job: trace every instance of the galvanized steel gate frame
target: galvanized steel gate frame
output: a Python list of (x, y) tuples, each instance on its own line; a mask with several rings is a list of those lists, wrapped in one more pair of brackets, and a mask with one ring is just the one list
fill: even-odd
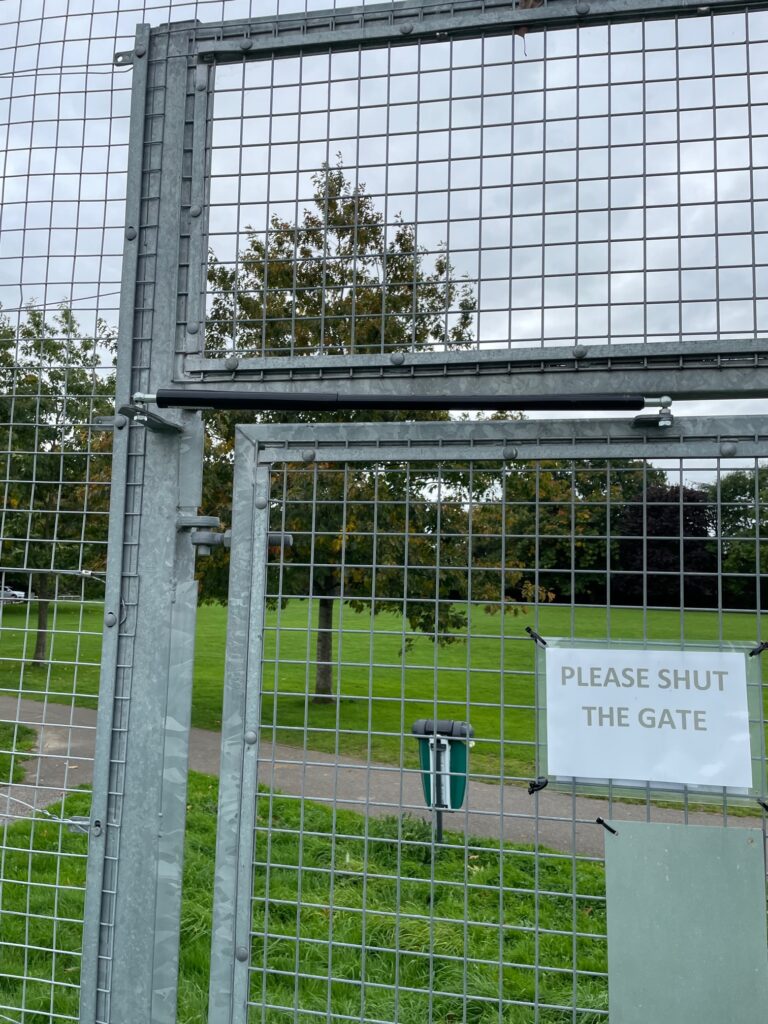
[[(174, 1022), (196, 595), (193, 536), (201, 493), (202, 425), (195, 410), (166, 411), (159, 421), (136, 415), (131, 396), (173, 384), (181, 388), (226, 382), (230, 388), (299, 392), (309, 376), (314, 390), (338, 390), (342, 378), (360, 392), (397, 396), (417, 377), (420, 392), (444, 395), (447, 375), (454, 390), (480, 383), (487, 394), (516, 395), (630, 391), (647, 396), (669, 394), (672, 399), (762, 397), (768, 394), (768, 359), (763, 342), (754, 338), (682, 345), (626, 346), (610, 352), (564, 348), (406, 355), (403, 360), (380, 356), (299, 358), (245, 359), (228, 365), (204, 355), (207, 158), (213, 102), (213, 67), (217, 62), (498, 33), (520, 26), (543, 28), (646, 17), (677, 17), (700, 8), (686, 0), (594, 0), (589, 4), (555, 0), (532, 10), (513, 3), (399, 4), (215, 25), (184, 23), (138, 30), (133, 52), (118, 55), (117, 64), (134, 66), (117, 397), (115, 440), (104, 636), (83, 955), (81, 1022)], [(390, 429), (393, 447), (373, 445), (377, 458), (422, 458), (412, 439), (455, 457), (537, 458), (758, 455), (766, 453), (767, 421), (729, 416), (711, 420), (678, 420), (669, 431), (595, 422), (428, 426)], [(239, 691), (222, 736), (224, 764), (214, 978), (230, 978), (214, 996), (212, 1021), (236, 1021), (233, 991), (240, 992), (240, 935), (231, 931), (237, 914), (234, 866), (238, 851), (224, 829), (242, 809), (234, 800), (247, 748), (244, 688)], [(256, 428), (243, 431), (239, 459), (246, 462), (283, 444), (324, 445), (324, 458), (349, 459), (372, 451), (362, 429), (348, 430), (342, 444), (339, 428)], [(241, 547), (234, 547), (235, 572), (249, 576), (263, 565), (266, 531), (251, 532), (241, 519)], [(247, 635), (232, 632), (228, 657), (230, 694), (241, 678)], [(707, 13), (745, 8), (729, 0), (711, 0)], [(244, 624), (245, 609), (231, 606), (232, 623)], [(251, 642), (258, 643), (258, 611), (251, 621)], [(247, 849), (247, 820), (240, 818), (240, 836)], [(268, 460), (255, 479), (265, 489)]]
[[(627, 420), (455, 424), (243, 425), (237, 431), (225, 685), (209, 1012), (209, 1024), (247, 1024), (250, 970), (252, 962), (252, 892), (260, 745), (268, 546), (271, 507), (280, 501), (270, 490), (272, 472), (287, 464), (324, 465), (421, 463), (469, 466), (486, 462), (501, 465), (581, 460), (690, 459), (719, 460), (723, 457), (760, 458), (768, 441), (768, 417), (732, 417), (725, 428), (722, 419), (679, 419), (671, 430), (639, 429)], [(760, 739), (752, 757), (765, 766), (765, 745)], [(755, 736), (765, 733), (761, 709), (753, 726)], [(536, 822), (540, 813), (538, 801), (533, 801), (530, 814)], [(760, 798), (765, 799), (765, 774), (762, 770)]]

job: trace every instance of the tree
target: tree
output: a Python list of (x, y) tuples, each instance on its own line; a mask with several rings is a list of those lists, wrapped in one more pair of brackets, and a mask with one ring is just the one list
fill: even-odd
[(764, 465), (752, 470), (743, 469), (721, 474), (718, 482), (706, 486), (707, 498), (716, 505), (718, 517), (718, 537), (721, 552), (722, 598), (724, 607), (750, 609), (765, 607), (768, 597), (768, 588), (765, 583), (768, 570), (768, 467)]
[(631, 502), (624, 505), (618, 515), (614, 531), (615, 545), (612, 582), (622, 604), (644, 604), (658, 606), (712, 607), (717, 605), (717, 511), (703, 488), (664, 484), (653, 484), (645, 487)]
[(57, 573), (104, 565), (107, 520), (89, 513), (106, 510), (108, 499), (108, 442), (103, 436), (91, 442), (87, 425), (95, 415), (113, 412), (115, 373), (103, 370), (104, 359), (111, 360), (114, 349), (114, 332), (101, 322), (94, 337), (84, 336), (71, 310), (63, 306), (49, 323), (42, 311), (30, 305), (17, 331), (6, 317), (0, 317), (0, 409), (3, 437), (0, 456), (0, 477), (4, 482), (0, 562), (4, 571), (29, 576), (38, 600), (37, 634), (32, 662), (39, 663), (46, 659), (49, 603), (59, 588), (52, 583)]
[[(236, 268), (220, 265), (212, 255), (208, 275), (213, 294), (207, 348), (227, 352), (234, 338), (238, 355), (349, 355), (468, 346), (472, 342), (475, 300), (469, 284), (455, 279), (448, 254), (442, 250), (433, 261), (417, 241), (415, 227), (398, 219), (391, 232), (362, 185), (352, 189), (341, 167), (324, 169), (314, 177), (312, 205), (294, 225), (274, 217), (266, 237), (251, 232)], [(318, 602), (316, 696), (330, 700), (333, 692), (332, 663), (333, 610), (339, 599), (354, 608), (402, 610), (410, 630), (428, 633), (440, 644), (457, 640), (465, 626), (470, 557), (466, 525), (470, 496), (464, 476), (415, 463), (396, 467), (364, 465), (354, 469), (322, 464), (288, 470), (274, 481), (280, 500), (280, 517), (272, 526), (293, 534), (295, 544), (280, 565), (281, 581), (269, 588), (274, 597), (311, 596)], [(244, 417), (216, 411), (207, 418), (205, 507), (226, 519), (231, 500), (234, 426)], [(330, 414), (263, 413), (263, 422), (346, 422), (378, 420), (448, 419), (448, 414), (355, 411)], [(225, 600), (226, 555), (216, 554), (201, 571), (202, 599)], [(493, 575), (475, 587), (473, 598), (482, 592), (495, 601), (503, 600)], [(475, 500), (487, 485), (482, 479), (475, 486)]]
[(541, 599), (544, 594), (550, 600), (590, 604), (607, 603), (609, 568), (616, 569), (616, 545), (610, 538), (627, 503), (639, 500), (644, 486), (665, 484), (665, 471), (651, 467), (639, 460), (629, 460), (617, 465), (598, 459), (574, 461), (539, 460), (534, 463), (514, 463), (506, 466), (496, 490), (474, 514), (475, 552), (488, 565), (512, 564), (514, 569), (505, 586), (507, 600), (527, 600), (531, 594)]
[(234, 339), (240, 355), (359, 355), (407, 349), (416, 352), (434, 347), (461, 348), (471, 344), (476, 301), (468, 283), (455, 280), (447, 252), (438, 253), (431, 269), (427, 266), (428, 252), (417, 244), (416, 227), (397, 217), (392, 233), (362, 185), (352, 189), (341, 167), (326, 167), (313, 177), (313, 209), (305, 209), (300, 223), (292, 224), (273, 216), (266, 238), (250, 230), (236, 268), (219, 264), (212, 254), (208, 273), (213, 299), (207, 327), (207, 348), (227, 352)]

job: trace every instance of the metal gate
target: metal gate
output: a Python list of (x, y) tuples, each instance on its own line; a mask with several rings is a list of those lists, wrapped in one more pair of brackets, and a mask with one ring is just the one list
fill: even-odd
[[(3, 529), (24, 556), (0, 566), (0, 583), (25, 584), (58, 572), (58, 596), (80, 596), (86, 611), (57, 619), (66, 687), (52, 671), (27, 695), (31, 675), (8, 646), (11, 771), (25, 741), (21, 695), (42, 697), (48, 731), (68, 712), (62, 795), (77, 787), (72, 742), (101, 668), (92, 797), (75, 794), (50, 828), (21, 824), (3, 846), (4, 893), (15, 892), (4, 1014), (27, 1018), (74, 1018), (83, 1024), (172, 1024), (176, 1020), (199, 551), (227, 506), (202, 508), (204, 428), (200, 410), (228, 403), (381, 408), (646, 410), (638, 419), (242, 428), (233, 545), (210, 1019), (296, 1021), (582, 1021), (605, 1017), (604, 836), (598, 817), (713, 822), (738, 829), (765, 814), (765, 750), (761, 706), (753, 714), (760, 783), (739, 808), (729, 794), (645, 792), (625, 804), (613, 787), (586, 796), (574, 788), (543, 787), (533, 650), (550, 636), (758, 646), (764, 604), (764, 421), (735, 414), (734, 400), (767, 397), (768, 20), (763, 0), (458, 0), (451, 4), (401, 1), (274, 16), (142, 26), (115, 67), (132, 73), (115, 415), (106, 416), (93, 378), (76, 415), (68, 396), (68, 424), (78, 431), (52, 438), (59, 384), (28, 382), (31, 414), (15, 405), (5, 452)], [(80, 231), (85, 269), (52, 258), (57, 243), (40, 205), (2, 254), (20, 252), (28, 275), (104, 282), (116, 229), (94, 241), (68, 210), (58, 215)], [(33, 501), (47, 486), (54, 541), (42, 566), (31, 564)], [(16, 143), (43, 140), (38, 165), (49, 169), (45, 138), (29, 124), (59, 108), (21, 94)], [(318, 205), (327, 225), (333, 198), (347, 203), (336, 222), (337, 253), (310, 220), (304, 239), (293, 233), (305, 203)], [(64, 18), (89, 52), (104, 52), (104, 22)], [(352, 258), (346, 279), (333, 268), (367, 242), (387, 282)], [(669, 402), (705, 401), (712, 419), (683, 419)], [(75, 496), (99, 516), (92, 536), (84, 510), (69, 518), (66, 495)], [(91, 487), (111, 472), (111, 507)], [(4, 645), (20, 616), (2, 607)], [(23, 81), (35, 61), (18, 34)], [(101, 559), (106, 523), (111, 553), (103, 585)], [(426, 808), (437, 789), (455, 808)], [(54, 881), (28, 878), (43, 859)], [(445, 721), (438, 760), (437, 730), (423, 723)]]
[[(669, 429), (616, 422), (244, 426), (238, 429), (210, 1006), (211, 1023), (312, 1021), (596, 1021), (608, 1017), (603, 820), (756, 826), (758, 803), (741, 798), (684, 787), (672, 794), (648, 786), (627, 799), (609, 783), (598, 793), (574, 784), (542, 788), (534, 657), (536, 644), (557, 637), (649, 644), (755, 644), (761, 624), (752, 608), (761, 579), (754, 533), (763, 517), (760, 463), (768, 423), (761, 419), (736, 418), (725, 436), (717, 420), (679, 420)], [(473, 725), (467, 797), (438, 836), (436, 815), (425, 806), (414, 721), (463, 720)], [(762, 706), (753, 709), (759, 799), (765, 799), (765, 727)]]

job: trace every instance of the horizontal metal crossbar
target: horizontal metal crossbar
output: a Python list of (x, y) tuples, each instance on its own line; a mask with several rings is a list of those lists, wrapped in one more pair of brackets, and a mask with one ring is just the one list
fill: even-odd
[(250, 424), (237, 428), (242, 438), (259, 447), (259, 462), (336, 461), (363, 462), (397, 460), (434, 461), (437, 456), (458, 460), (479, 459), (497, 460), (618, 459), (650, 458), (655, 459), (761, 457), (768, 442), (768, 416), (738, 416), (727, 418), (676, 418), (670, 427), (634, 426), (631, 419), (603, 420), (580, 419), (553, 421), (535, 420), (498, 422), (386, 423), (345, 425), (345, 443), (339, 444), (339, 427), (335, 424)]
[(460, 0), (453, 3), (400, 3), (327, 10), (299, 16), (287, 15), (229, 22), (195, 31), (198, 59), (207, 63), (286, 56), (320, 50), (381, 46), (412, 43), (417, 40), (458, 39), (520, 30), (529, 31), (625, 21), (691, 16), (706, 16), (720, 12), (765, 8), (768, 4), (760, 0), (747, 4), (730, 0), (713, 0), (706, 4), (691, 0), (552, 0), (537, 6), (522, 6), (518, 0)]
[(445, 376), (483, 377), (482, 389), (488, 393), (541, 398), (559, 396), (565, 391), (588, 396), (601, 392), (619, 393), (668, 394), (675, 400), (730, 397), (736, 392), (741, 397), (761, 398), (768, 396), (768, 351), (762, 338), (746, 338), (678, 343), (631, 344), (616, 346), (561, 346), (535, 351), (524, 347), (501, 352), (395, 352), (388, 355), (347, 356), (342, 363), (337, 356), (257, 358), (238, 358), (236, 367), (229, 361), (191, 356), (185, 362), (185, 370), (199, 383), (211, 384), (226, 380), (228, 388), (251, 387), (256, 380), (263, 390), (279, 387), (280, 393), (304, 381), (338, 386), (339, 380), (354, 380), (356, 390), (381, 394), (399, 389), (399, 381), (418, 378), (420, 389), (433, 394), (445, 389)]

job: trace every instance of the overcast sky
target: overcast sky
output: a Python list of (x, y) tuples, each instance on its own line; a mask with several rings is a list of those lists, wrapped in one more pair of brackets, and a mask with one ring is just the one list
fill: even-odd
[[(456, 273), (470, 280), (478, 302), (476, 337), (483, 347), (754, 336), (768, 332), (768, 13), (627, 25), (502, 37), (234, 65), (217, 69), (210, 243), (220, 260), (233, 260), (247, 225), (263, 233), (273, 213), (293, 221), (309, 203), (312, 173), (338, 153), (352, 181), (363, 183), (390, 223), (397, 213), (417, 224), (418, 240), (432, 252), (447, 244)], [(27, 302), (71, 302), (89, 330), (96, 315), (114, 321), (119, 291), (131, 72), (112, 68), (113, 52), (130, 47), (136, 23), (199, 18), (203, 21), (325, 8), (328, 4), (241, 2), (146, 4), (105, 0), (0, 0), (0, 149), (5, 149), (0, 227), (0, 300), (11, 316)]]

